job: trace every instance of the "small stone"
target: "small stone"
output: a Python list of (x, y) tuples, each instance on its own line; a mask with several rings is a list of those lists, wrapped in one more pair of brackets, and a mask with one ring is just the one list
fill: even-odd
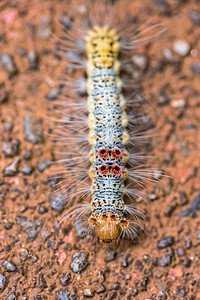
[(32, 50), (28, 52), (28, 58), (29, 66), (29, 70), (36, 70), (38, 66), (38, 58), (37, 54), (35, 50)]
[(64, 286), (70, 285), (69, 284), (71, 281), (71, 274), (70, 273), (66, 274), (67, 273), (62, 273), (59, 279), (60, 279), (61, 284)]
[(42, 229), (41, 234), (42, 241), (44, 242), (51, 236), (51, 232), (49, 227), (44, 227), (46, 228)]
[(200, 75), (200, 60), (198, 61), (197, 61), (191, 65), (190, 64), (190, 69), (194, 74), (199, 75)]
[(190, 44), (187, 42), (182, 40), (178, 40), (174, 42), (173, 47), (174, 51), (179, 55), (184, 57), (185, 56), (189, 53), (190, 49)]
[(15, 272), (16, 271), (16, 267), (14, 263), (10, 261), (5, 260), (2, 264), (2, 265), (5, 269), (6, 271), (11, 272)]
[(188, 199), (186, 194), (183, 192), (179, 192), (178, 195), (179, 193), (180, 205), (182, 206), (188, 203)]
[(170, 217), (175, 210), (177, 206), (177, 204), (172, 205), (171, 203), (171, 205), (167, 205), (166, 209), (165, 207), (164, 215), (168, 217)]
[(91, 289), (87, 288), (88, 289), (85, 289), (83, 293), (85, 297), (93, 297), (94, 293)]
[(73, 20), (72, 16), (68, 15), (70, 14), (64, 13), (63, 13), (60, 18), (60, 23), (64, 28), (65, 29), (69, 29), (71, 28), (72, 20)]
[(107, 248), (106, 251), (106, 255), (104, 259), (105, 262), (109, 262), (115, 260), (117, 256), (117, 252), (110, 248)]
[(37, 232), (34, 228), (30, 228), (32, 229), (29, 229), (27, 238), (27, 242), (30, 242), (31, 240), (31, 242), (35, 240), (36, 239), (38, 235), (38, 230)]
[(39, 26), (37, 34), (39, 38), (45, 39), (49, 37), (50, 37), (51, 33), (51, 30), (50, 25), (51, 21), (50, 17), (46, 15), (42, 15), (42, 17), (41, 17)]
[(197, 234), (197, 239), (200, 239), (200, 231), (198, 231)]
[(31, 175), (33, 171), (33, 167), (27, 164), (23, 164), (23, 166), (21, 172), (25, 175)]
[(8, 73), (9, 77), (10, 78), (11, 78), (18, 73), (18, 71), (16, 67), (15, 63), (12, 56), (11, 56), (7, 54), (0, 54), (0, 62), (2, 65), (5, 71)]
[(179, 257), (184, 256), (185, 252), (184, 248), (182, 247), (178, 247), (177, 250), (177, 254)]
[(164, 267), (170, 265), (172, 260), (172, 258), (170, 254), (166, 254), (160, 258), (159, 261), (160, 266)]
[(49, 197), (49, 201), (51, 209), (59, 213), (63, 211), (66, 201), (66, 200), (64, 196), (64, 195), (59, 192), (55, 192), (51, 193)]
[(56, 99), (58, 96), (60, 92), (60, 89), (58, 88), (54, 88), (52, 89), (47, 93), (45, 97), (47, 98), (45, 99), (51, 100), (51, 101)]
[(11, 132), (14, 126), (15, 125), (11, 122), (6, 122), (4, 126), (5, 130), (8, 130), (6, 131)]
[(111, 300), (116, 298), (117, 294), (116, 292), (110, 292), (108, 295), (108, 300)]
[(190, 201), (189, 207), (185, 210), (180, 212), (179, 217), (179, 218), (183, 218), (182, 217), (190, 215), (191, 217), (194, 216), (194, 215), (196, 211), (196, 210), (200, 210), (200, 194), (198, 194), (192, 201), (191, 203)]
[(33, 144), (43, 143), (43, 123), (42, 119), (40, 119), (34, 118), (28, 115), (26, 115), (24, 121), (24, 127), (25, 139)]
[(27, 160), (31, 159), (32, 155), (32, 151), (31, 150), (27, 150), (24, 155), (23, 157), (26, 161)]
[(170, 101), (170, 99), (166, 96), (164, 92), (160, 92), (157, 97), (157, 103), (160, 107), (161, 106), (168, 104)]
[(198, 11), (192, 10), (191, 12), (190, 10), (189, 16), (192, 22), (196, 25), (200, 26), (200, 13)]
[(140, 285), (141, 285), (141, 290), (146, 291), (147, 289), (148, 277), (144, 277), (143, 276), (142, 281)]
[(175, 60), (171, 51), (169, 48), (165, 48), (164, 47), (163, 52), (164, 57), (168, 63), (175, 63)]
[(138, 294), (138, 289), (136, 287), (132, 287), (131, 289), (131, 293), (134, 297), (135, 296)]
[(0, 292), (3, 291), (4, 287), (5, 289), (6, 282), (6, 278), (1, 272), (0, 274)]
[(120, 286), (120, 283), (118, 282), (114, 282), (111, 287), (111, 288), (115, 290), (119, 290)]
[(190, 258), (186, 257), (184, 259), (183, 257), (180, 261), (183, 266), (188, 268), (189, 266), (190, 268), (191, 262), (192, 262)]
[(43, 214), (47, 212), (49, 210), (47, 208), (43, 206), (39, 206), (38, 211), (39, 214)]
[(6, 167), (5, 168), (3, 171), (3, 174), (6, 176), (13, 176), (17, 174), (19, 165), (20, 159), (21, 158), (17, 157)]
[(124, 268), (128, 267), (133, 261), (133, 259), (130, 254), (126, 254), (124, 258), (121, 262), (121, 266)]
[(81, 220), (77, 219), (79, 220), (76, 219), (74, 223), (78, 237), (82, 239), (86, 236), (88, 231), (87, 232), (87, 227), (86, 229), (84, 225), (83, 227)]
[(145, 71), (146, 71), (146, 70), (148, 67), (148, 59), (146, 55), (144, 54), (135, 54), (133, 55), (132, 55), (131, 59), (134, 65), (140, 69), (140, 70)]
[(41, 296), (39, 295), (38, 295), (34, 297), (34, 300), (42, 300)]
[(59, 289), (61, 290), (57, 290), (55, 294), (56, 294), (56, 300), (70, 300), (69, 294), (70, 296), (70, 294), (67, 289)]
[(187, 104), (185, 99), (179, 99), (177, 100), (173, 100), (171, 103), (171, 107), (176, 108), (182, 109), (182, 108), (186, 107), (186, 103)]
[(84, 252), (77, 252), (73, 254), (72, 258), (72, 262), (70, 264), (70, 268), (74, 273), (78, 273), (83, 271), (88, 265), (89, 264), (88, 261), (88, 255)]
[(15, 294), (13, 291), (12, 293), (8, 295), (5, 299), (6, 300), (13, 300), (17, 299)]
[(85, 96), (87, 87), (87, 82), (85, 78), (83, 77), (78, 77), (75, 81), (74, 86), (75, 84), (75, 89), (78, 95), (81, 97)]
[(98, 293), (96, 294), (99, 294), (105, 291), (106, 289), (104, 285), (103, 284), (99, 284), (96, 292)]
[(135, 263), (135, 267), (140, 271), (142, 271), (144, 267), (143, 263), (139, 260), (136, 260)]
[(42, 288), (47, 288), (47, 283), (45, 279), (43, 274), (39, 274), (39, 286)]
[(2, 104), (6, 102), (7, 102), (8, 98), (8, 93), (5, 89), (4, 84), (0, 83), (0, 104)]
[(172, 245), (173, 245), (174, 241), (174, 237), (172, 236), (168, 236), (170, 237), (164, 237), (159, 240), (157, 244), (157, 247), (160, 249), (166, 248)]
[(13, 138), (9, 138), (6, 142), (4, 142), (2, 146), (2, 150), (6, 157), (13, 157), (18, 154), (20, 143), (21, 142), (17, 139)]
[(42, 172), (46, 169), (51, 165), (51, 162), (49, 160), (45, 160), (37, 164), (37, 167), (40, 172)]

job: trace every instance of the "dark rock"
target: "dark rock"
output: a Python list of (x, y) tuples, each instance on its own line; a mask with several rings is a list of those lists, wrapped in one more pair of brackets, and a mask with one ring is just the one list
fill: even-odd
[(192, 245), (192, 244), (191, 240), (186, 240), (185, 243), (185, 247), (186, 249), (190, 249)]
[(172, 256), (170, 254), (166, 254), (160, 258), (159, 261), (160, 266), (164, 267), (170, 265), (172, 260)]
[(138, 294), (138, 289), (136, 287), (132, 287), (131, 289), (131, 293), (134, 297), (135, 296)]
[(42, 119), (40, 119), (34, 118), (28, 115), (26, 115), (24, 121), (24, 127), (25, 139), (30, 142), (34, 144), (41, 143), (43, 142), (43, 123)]
[(179, 193), (180, 205), (182, 206), (188, 203), (188, 199), (186, 194), (185, 193), (180, 191)]
[(71, 274), (70, 273), (66, 274), (67, 273), (62, 273), (59, 279), (60, 279), (61, 284), (64, 286), (70, 285), (69, 284), (71, 281)]
[(164, 214), (166, 217), (170, 217), (176, 208), (177, 206), (177, 204), (172, 204), (174, 205), (167, 205), (167, 207), (165, 209)]
[(152, 0), (153, 3), (159, 8), (160, 12), (161, 13), (165, 15), (170, 15), (171, 11), (170, 12), (170, 8), (168, 4), (165, 0)]
[(120, 286), (120, 283), (118, 282), (114, 282), (111, 287), (111, 288), (115, 290), (119, 290)]
[(49, 197), (49, 201), (51, 209), (59, 213), (63, 210), (66, 202), (66, 197), (64, 195), (59, 192), (53, 192), (55, 193), (51, 193)]
[(157, 104), (160, 106), (168, 104), (170, 101), (170, 99), (166, 96), (164, 92), (160, 92), (157, 97)]
[(157, 244), (157, 247), (160, 249), (166, 248), (172, 245), (173, 245), (174, 241), (174, 237), (170, 236), (168, 237), (164, 237), (159, 240)]
[(105, 291), (106, 289), (104, 285), (103, 284), (99, 284), (96, 292), (98, 293), (96, 294), (99, 294)]
[(143, 276), (142, 281), (140, 285), (141, 285), (141, 290), (146, 291), (147, 289), (148, 277), (144, 277)]
[(45, 97), (49, 100), (51, 100), (51, 101), (56, 99), (58, 96), (60, 92), (60, 89), (58, 88), (54, 88), (52, 89), (47, 93)]
[(14, 126), (15, 125), (11, 122), (6, 122), (4, 126), (5, 130), (8, 130), (6, 131), (11, 132)]
[(86, 297), (93, 297), (94, 293), (91, 289), (88, 288), (84, 290), (83, 295)]
[(78, 273), (83, 271), (88, 265), (89, 264), (88, 261), (88, 255), (84, 252), (77, 252), (73, 254), (71, 263), (70, 264), (70, 268), (74, 273)]
[(15, 272), (17, 270), (15, 264), (13, 262), (5, 260), (2, 264), (2, 265), (5, 269), (6, 271), (11, 272)]
[(107, 248), (106, 251), (106, 255), (104, 259), (105, 262), (109, 262), (115, 260), (117, 256), (117, 252), (110, 248)]
[(13, 300), (17, 299), (15, 294), (13, 291), (12, 293), (8, 295), (5, 299), (6, 300)]
[(60, 23), (64, 28), (65, 29), (69, 29), (71, 28), (72, 20), (73, 20), (72, 16), (68, 15), (70, 14), (64, 13), (63, 13), (60, 18)]
[(45, 160), (37, 164), (37, 167), (40, 172), (42, 172), (46, 169), (51, 165), (51, 162), (49, 160)]
[(20, 226), (23, 231), (28, 231), (26, 230), (33, 227), (33, 223), (31, 221), (30, 222), (26, 216), (22, 216), (18, 215), (16, 218), (16, 223), (19, 224), (20, 224)]
[(61, 290), (57, 290), (55, 294), (56, 294), (56, 300), (70, 300), (69, 294), (70, 296), (70, 294), (67, 289), (59, 289)]
[(135, 262), (135, 266), (138, 270), (142, 271), (144, 266), (142, 262), (140, 260), (136, 260)]
[(39, 295), (38, 295), (34, 297), (34, 300), (42, 300), (42, 297)]
[(195, 210), (200, 210), (200, 194), (198, 194), (193, 200), (190, 204), (188, 208), (185, 210), (180, 212), (179, 217), (180, 218), (184, 217), (185, 216), (191, 216), (191, 217), (195, 215), (193, 214), (197, 211)]
[(110, 292), (108, 295), (108, 300), (111, 300), (116, 298), (117, 294), (116, 292)]
[(27, 242), (31, 242), (35, 240), (37, 238), (38, 234), (38, 233), (34, 228), (30, 228), (32, 229), (29, 229), (27, 238)]
[(28, 58), (29, 66), (29, 70), (36, 70), (38, 66), (38, 58), (37, 54), (35, 50), (32, 50), (28, 52)]
[(3, 83), (0, 83), (0, 104), (2, 104), (6, 102), (7, 102), (8, 98), (8, 92), (6, 91)]
[(22, 170), (21, 170), (24, 175), (31, 175), (33, 171), (33, 167), (27, 164), (23, 164)]
[(18, 152), (20, 144), (20, 141), (17, 139), (13, 138), (9, 138), (6, 143), (5, 141), (2, 146), (2, 150), (6, 157), (14, 157)]
[(19, 165), (20, 159), (21, 158), (17, 157), (6, 167), (5, 168), (3, 171), (3, 174), (6, 176), (13, 176), (17, 174)]
[(32, 155), (32, 151), (31, 150), (27, 150), (24, 155), (23, 157), (26, 161), (27, 160), (31, 159)]
[(42, 288), (47, 288), (47, 283), (45, 279), (43, 274), (39, 274), (39, 286)]
[(180, 261), (183, 266), (188, 268), (189, 266), (190, 268), (191, 262), (192, 262), (190, 258), (186, 257), (184, 259), (183, 257)]
[(133, 261), (133, 259), (130, 254), (126, 254), (124, 257), (124, 258), (121, 262), (121, 266), (124, 268), (128, 267)]
[(190, 69), (194, 74), (199, 75), (200, 75), (200, 60), (198, 61), (197, 61), (191, 65), (190, 64)]
[(4, 287), (5, 289), (6, 282), (6, 278), (1, 272), (0, 274), (0, 292), (3, 291)]
[(39, 206), (38, 211), (39, 214), (43, 214), (47, 212), (49, 210), (47, 208), (43, 206)]
[(190, 10), (189, 16), (191, 21), (196, 25), (200, 26), (200, 13), (198, 11), (192, 10), (191, 12)]
[(5, 71), (8, 73), (9, 77), (10, 78), (11, 78), (18, 73), (18, 71), (12, 56), (11, 56), (7, 54), (0, 54), (0, 62), (2, 65)]

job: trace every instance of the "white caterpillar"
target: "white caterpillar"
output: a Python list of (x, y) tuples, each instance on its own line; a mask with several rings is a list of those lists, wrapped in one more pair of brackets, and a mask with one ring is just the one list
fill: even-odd
[[(62, 125), (57, 126), (54, 134), (58, 144), (64, 140), (63, 145), (69, 146), (74, 135), (81, 147), (77, 156), (71, 157), (70, 153), (64, 152), (65, 158), (58, 162), (65, 163), (65, 169), (57, 173), (57, 177), (63, 179), (57, 184), (65, 187), (65, 195), (59, 199), (68, 201), (75, 195), (81, 194), (87, 197), (89, 190), (91, 193), (91, 203), (85, 203), (71, 206), (63, 219), (77, 219), (89, 230), (95, 231), (100, 241), (108, 242), (126, 237), (134, 238), (137, 231), (138, 221), (141, 215), (133, 204), (126, 204), (124, 200), (125, 195), (129, 193), (129, 197), (138, 195), (137, 190), (133, 189), (129, 192), (125, 185), (127, 179), (140, 186), (142, 180), (150, 180), (154, 170), (146, 170), (139, 165), (143, 155), (137, 153), (138, 149), (137, 142), (141, 140), (141, 127), (137, 131), (137, 126), (141, 121), (143, 116), (136, 113), (140, 104), (132, 102), (128, 104), (122, 94), (123, 84), (119, 77), (121, 64), (118, 58), (119, 52), (134, 49), (138, 45), (158, 36), (161, 32), (142, 38), (143, 34), (160, 25), (155, 25), (137, 32), (133, 38), (130, 34), (133, 30), (132, 26), (124, 31), (122, 38), (117, 29), (108, 24), (111, 15), (107, 5), (98, 4), (105, 9), (103, 24), (94, 17), (94, 11), (90, 14), (92, 27), (81, 34), (85, 41), (85, 47), (87, 58), (85, 64), (77, 55), (70, 58), (75, 67), (81, 66), (87, 70), (87, 90), (88, 98), (87, 102), (89, 134), (87, 139), (83, 138), (84, 126), (84, 117), (78, 115), (78, 110), (83, 111), (83, 104), (79, 102), (73, 105), (65, 95), (64, 102), (59, 101), (55, 104), (63, 106), (62, 110), (56, 111), (63, 117), (56, 121)], [(67, 39), (63, 40), (62, 48), (63, 52), (74, 50), (74, 37), (71, 32), (67, 32)], [(89, 157), (91, 165), (88, 171), (85, 166), (81, 169), (80, 164)], [(89, 189), (81, 185), (87, 181), (86, 173), (87, 171), (92, 182)], [(131, 104), (133, 112), (128, 123), (126, 108)], [(69, 120), (71, 107), (75, 109), (76, 113), (74, 120)], [(64, 83), (67, 88), (73, 87), (69, 78)], [(129, 153), (128, 148), (129, 144), (136, 153)], [(90, 151), (84, 142), (88, 140), (91, 147)], [(78, 167), (71, 169), (72, 163), (77, 163)], [(132, 171), (126, 168), (127, 163), (132, 167)], [(85, 153), (85, 157), (81, 159), (80, 152)], [(80, 190), (74, 188), (76, 184), (80, 185)], [(76, 132), (69, 136), (70, 129)], [(134, 134), (127, 132), (129, 127)], [(68, 184), (68, 177), (73, 180)], [(76, 28), (75, 34), (79, 33)], [(74, 129), (77, 124), (77, 130)]]

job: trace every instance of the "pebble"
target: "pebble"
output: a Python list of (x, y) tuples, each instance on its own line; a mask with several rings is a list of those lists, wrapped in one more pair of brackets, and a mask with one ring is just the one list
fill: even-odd
[(168, 217), (170, 217), (175, 210), (177, 206), (176, 202), (175, 204), (166, 205), (168, 206), (165, 208), (164, 215)]
[(186, 99), (180, 99), (176, 100), (173, 100), (171, 103), (171, 107), (176, 108), (182, 109), (182, 108), (186, 107), (186, 103), (187, 104), (185, 100)]
[(40, 22), (37, 34), (39, 38), (45, 39), (49, 37), (50, 37), (51, 33), (51, 29), (50, 26), (51, 20), (49, 16), (45, 15), (41, 16)]
[(19, 165), (20, 159), (19, 157), (16, 157), (8, 166), (7, 165), (3, 171), (3, 174), (6, 176), (13, 176), (17, 174)]
[(189, 12), (189, 16), (191, 21), (196, 25), (200, 26), (200, 13), (197, 11), (193, 10)]
[(189, 43), (183, 40), (176, 40), (173, 45), (173, 48), (175, 52), (179, 55), (183, 57), (187, 55), (189, 53), (190, 49), (191, 48)]
[(52, 89), (45, 95), (46, 99), (51, 100), (51, 101), (56, 99), (58, 96), (60, 92), (60, 89), (58, 88), (54, 88)]
[(177, 248), (177, 254), (179, 257), (184, 256), (185, 252), (184, 248), (180, 246), (180, 247)]
[(103, 284), (99, 284), (96, 292), (98, 293), (96, 294), (99, 294), (105, 291), (106, 289), (104, 285)]
[(136, 287), (132, 287), (131, 289), (131, 293), (134, 297), (135, 296), (138, 294), (138, 289)]
[(168, 236), (170, 237), (164, 237), (159, 240), (157, 244), (157, 247), (160, 249), (166, 248), (172, 245), (173, 245), (174, 241), (174, 237), (172, 236)]
[(13, 138), (9, 138), (6, 142), (4, 142), (2, 146), (2, 150), (6, 157), (13, 157), (18, 154), (20, 143), (21, 142), (17, 139)]
[(47, 212), (49, 210), (47, 208), (43, 206), (39, 206), (38, 211), (39, 214), (43, 214)]
[(166, 96), (164, 92), (159, 92), (157, 96), (157, 104), (161, 106), (168, 104), (170, 101), (170, 99)]
[(146, 291), (147, 289), (148, 277), (143, 277), (142, 280), (141, 285), (140, 283), (141, 289), (141, 290)]
[(31, 221), (30, 222), (26, 216), (24, 216), (19, 215), (15, 217), (17, 218), (15, 219), (17, 224), (19, 224), (21, 228), (21, 230), (26, 231), (30, 228), (34, 227), (33, 226), (33, 223)]
[(135, 267), (140, 271), (142, 271), (144, 267), (143, 263), (139, 260), (136, 260), (135, 263)]
[(46, 169), (51, 165), (51, 162), (49, 160), (45, 160), (43, 161), (38, 163), (37, 166), (37, 167), (40, 172), (42, 172)]
[(7, 54), (0, 54), (0, 62), (2, 65), (4, 69), (8, 74), (9, 78), (11, 78), (18, 73), (18, 71), (16, 67), (15, 63), (12, 57), (13, 56), (11, 56)]
[(27, 150), (23, 156), (24, 159), (27, 160), (31, 159), (32, 155), (32, 150)]
[(189, 266), (190, 268), (191, 262), (192, 262), (190, 258), (186, 257), (184, 258), (183, 258), (180, 260), (183, 266), (188, 268)]
[(39, 286), (42, 288), (47, 288), (47, 283), (45, 279), (43, 274), (39, 274)]
[(148, 66), (148, 59), (146, 55), (144, 54), (136, 54), (132, 55), (131, 59), (134, 65), (140, 69), (140, 70), (145, 71), (147, 70)]
[(169, 48), (164, 48), (162, 52), (163, 52), (164, 58), (165, 58), (167, 62), (173, 64), (171, 63), (175, 63), (175, 60), (171, 51)]
[(64, 286), (70, 285), (69, 284), (71, 281), (71, 274), (70, 273), (66, 274), (67, 273), (62, 273), (59, 279), (61, 284)]
[(38, 230), (37, 232), (34, 228), (30, 228), (32, 229), (29, 229), (27, 239), (26, 241), (28, 242), (32, 242), (33, 241), (37, 238), (38, 234)]
[(11, 122), (6, 122), (4, 126), (5, 130), (8, 130), (6, 131), (11, 132), (14, 126), (15, 125)]
[(87, 254), (84, 252), (77, 252), (73, 254), (71, 263), (70, 264), (70, 268), (74, 273), (78, 273), (83, 271), (88, 265), (89, 264), (88, 261), (88, 254)]
[(74, 223), (78, 237), (82, 239), (86, 236), (88, 231), (86, 230), (88, 229), (84, 227), (86, 226), (83, 226), (81, 221), (77, 220), (76, 219)]
[(71, 28), (72, 20), (73, 20), (72, 16), (68, 15), (70, 14), (64, 13), (63, 13), (60, 18), (60, 23), (65, 29), (69, 29)]
[(29, 165), (24, 163), (22, 168), (21, 171), (24, 175), (31, 175), (33, 171), (33, 167)]
[(5, 260), (2, 264), (2, 265), (5, 269), (6, 271), (11, 272), (15, 272), (16, 271), (16, 267), (14, 263), (10, 261)]
[(111, 287), (111, 288), (115, 290), (119, 290), (120, 286), (120, 283), (118, 282), (114, 282)]
[(194, 74), (199, 75), (200, 75), (200, 60), (198, 61), (197, 61), (191, 65), (190, 64), (190, 69)]
[(117, 294), (116, 292), (110, 292), (108, 295), (108, 299), (111, 300), (116, 298)]
[(66, 289), (61, 289), (56, 291), (55, 293), (56, 295), (56, 300), (70, 300), (69, 294), (70, 295), (69, 291), (65, 288)]
[(8, 94), (9, 95), (7, 91), (6, 91), (3, 83), (0, 83), (0, 104), (2, 104), (6, 102), (7, 102), (8, 98)]
[(27, 115), (24, 119), (24, 129), (25, 139), (33, 144), (43, 143), (43, 123), (42, 119), (38, 119)]
[(32, 50), (28, 52), (28, 56), (29, 70), (36, 70), (38, 66), (38, 56), (35, 50)]
[(180, 191), (178, 192), (179, 196), (180, 205), (182, 206), (188, 203), (188, 199), (186, 193)]
[(84, 290), (83, 295), (86, 297), (93, 297), (94, 293), (91, 289), (88, 288)]
[(189, 216), (189, 214), (192, 218), (195, 215), (196, 211), (196, 210), (200, 210), (200, 194), (198, 194), (192, 201), (189, 205), (187, 209), (183, 211), (180, 212), (179, 217), (180, 218), (184, 217), (185, 216)]
[(114, 250), (110, 248), (107, 248), (106, 251), (106, 255), (104, 259), (105, 262), (109, 262), (115, 260), (117, 256), (117, 252)]
[(159, 257), (159, 262), (160, 266), (164, 267), (170, 265), (170, 264), (172, 260), (172, 256), (169, 254), (165, 254), (165, 255), (160, 258)]
[(12, 293), (8, 295), (5, 299), (6, 300), (13, 300), (17, 299), (15, 294), (13, 291)]
[(59, 192), (54, 192), (52, 193), (51, 193), (49, 197), (49, 201), (51, 209), (59, 213), (63, 211), (66, 201), (65, 197), (62, 196), (64, 195)]
[(1, 272), (0, 274), (0, 292), (3, 291), (4, 287), (5, 289), (6, 282), (6, 278)]
[(121, 266), (124, 268), (128, 267), (131, 263), (132, 265), (133, 259), (130, 254), (126, 254), (124, 257), (124, 258), (121, 262)]
[(84, 77), (80, 77), (80, 75), (75, 81), (74, 83), (75, 89), (78, 95), (81, 97), (85, 96), (87, 87), (87, 82), (85, 78)]

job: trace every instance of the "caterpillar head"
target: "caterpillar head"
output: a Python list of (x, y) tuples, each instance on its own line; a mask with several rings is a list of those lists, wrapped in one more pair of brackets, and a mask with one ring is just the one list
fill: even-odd
[(97, 235), (100, 241), (105, 242), (111, 242), (115, 240), (119, 237), (121, 230), (128, 227), (129, 225), (128, 221), (122, 216), (115, 215), (114, 213), (110, 212), (104, 212), (106, 213), (98, 214), (92, 214), (89, 220), (89, 223), (94, 226), (95, 226)]

